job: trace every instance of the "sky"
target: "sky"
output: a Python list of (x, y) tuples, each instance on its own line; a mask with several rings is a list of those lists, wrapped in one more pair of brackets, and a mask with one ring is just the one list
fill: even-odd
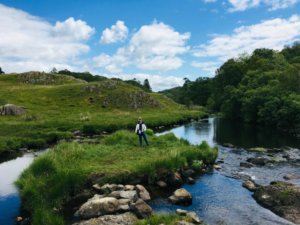
[(217, 68), (227, 60), (245, 54), (249, 54), (257, 48), (268, 48), (279, 50), (300, 40), (300, 0), (63, 0), (0, 0), (0, 66), (4, 72), (51, 71), (54, 66), (57, 70), (67, 69), (73, 71), (83, 72), (87, 71), (96, 74), (124, 79), (131, 79), (135, 78), (141, 81), (147, 78), (155, 91), (178, 86), (183, 84), (183, 78), (194, 80), (200, 77), (213, 77)]

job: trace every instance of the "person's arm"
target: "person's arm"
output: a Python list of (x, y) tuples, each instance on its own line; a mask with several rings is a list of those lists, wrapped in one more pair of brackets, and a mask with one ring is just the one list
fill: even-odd
[(136, 126), (135, 133), (137, 133), (138, 129), (138, 123)]
[(144, 127), (143, 131), (145, 132), (147, 128), (145, 124), (142, 125), (144, 126), (143, 129)]

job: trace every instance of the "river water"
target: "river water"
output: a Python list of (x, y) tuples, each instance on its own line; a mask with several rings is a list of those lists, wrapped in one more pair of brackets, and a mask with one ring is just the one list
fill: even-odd
[[(293, 173), (300, 175), (300, 141), (288, 135), (268, 129), (265, 129), (217, 118), (210, 118), (205, 122), (194, 122), (181, 126), (175, 128), (165, 132), (172, 132), (178, 137), (187, 139), (191, 144), (198, 144), (205, 140), (210, 146), (219, 146), (219, 153), (218, 160), (224, 160), (221, 171), (212, 171), (198, 178), (196, 184), (183, 186), (193, 194), (193, 205), (186, 207), (179, 207), (194, 211), (210, 225), (233, 225), (237, 224), (248, 225), (258, 224), (260, 225), (287, 224), (291, 223), (277, 216), (270, 211), (258, 205), (252, 197), (252, 193), (242, 187), (242, 180), (250, 176), (259, 184), (267, 184), (271, 181), (276, 180), (283, 180), (284, 175)], [(0, 225), (13, 225), (16, 217), (19, 213), (20, 199), (17, 190), (13, 184), (21, 172), (30, 165), (34, 158), (33, 154), (29, 153), (12, 160), (0, 163)], [(287, 161), (282, 156), (282, 152), (273, 156), (263, 156), (275, 158), (278, 162), (261, 167), (243, 168), (239, 167), (240, 162), (262, 153), (255, 153), (247, 151), (246, 149), (259, 146), (269, 148), (285, 148), (285, 154), (289, 154), (291, 160)], [(178, 207), (170, 204), (164, 199), (157, 199), (150, 204), (156, 211), (163, 212), (174, 212)], [(222, 147), (223, 143), (230, 143), (237, 148), (232, 148)], [(300, 180), (292, 180), (293, 183), (300, 186)]]
[[(209, 118), (209, 120), (204, 122), (195, 122), (178, 127), (162, 133), (172, 132), (178, 137), (186, 139), (193, 144), (198, 144), (205, 140), (211, 146), (218, 146), (219, 152), (218, 160), (225, 161), (221, 164), (222, 168), (219, 172), (215, 170), (198, 178), (194, 185), (183, 185), (193, 196), (193, 205), (186, 207), (171, 205), (166, 199), (157, 199), (151, 202), (153, 209), (159, 212), (174, 212), (178, 208), (195, 211), (205, 222), (211, 225), (256, 225), (293, 224), (257, 204), (252, 197), (252, 193), (246, 189), (242, 187), (242, 181), (250, 177), (258, 183), (266, 185), (275, 180), (284, 180), (283, 176), (291, 173), (300, 175), (300, 153), (299, 149), (300, 141), (289, 135), (271, 130), (266, 130), (262, 128), (233, 122), (225, 119)], [(250, 168), (244, 168), (240, 167), (240, 162), (246, 161), (246, 158), (260, 156), (275, 159), (275, 163), (270, 163), (265, 166), (257, 166)], [(262, 153), (246, 151), (254, 147), (277, 148), (284, 148), (285, 151), (270, 155)], [(223, 147), (223, 143), (229, 143), (235, 146), (234, 148)], [(300, 179), (288, 181), (300, 186)], [(283, 154), (290, 156), (290, 160), (286, 160), (283, 156)]]

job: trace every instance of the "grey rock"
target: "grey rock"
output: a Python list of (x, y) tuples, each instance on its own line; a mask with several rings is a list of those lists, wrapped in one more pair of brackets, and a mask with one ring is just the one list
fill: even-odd
[(25, 113), (26, 111), (25, 107), (19, 106), (17, 106), (13, 104), (7, 104), (3, 106), (0, 106), (0, 115), (5, 116), (12, 116), (21, 115)]
[(190, 205), (192, 202), (192, 196), (186, 189), (182, 188), (180, 188), (175, 191), (172, 196), (171, 195), (168, 199), (172, 204), (185, 205)]
[(136, 201), (138, 198), (137, 191), (133, 190), (135, 191), (120, 191), (120, 198), (128, 199), (132, 201)]
[(73, 223), (73, 225), (132, 225), (138, 221), (137, 217), (132, 213), (128, 212), (126, 213), (125, 213), (117, 215), (106, 215), (95, 218), (89, 220), (83, 221), (77, 223)]
[(185, 215), (191, 218), (193, 222), (197, 223), (201, 223), (202, 221), (195, 212), (189, 212)]
[(176, 210), (176, 214), (180, 215), (181, 216), (187, 216), (185, 215), (189, 212), (187, 210), (177, 209)]
[(149, 193), (143, 185), (136, 185), (136, 188), (139, 196), (142, 200), (147, 201), (151, 200), (150, 194)]
[(108, 197), (101, 198), (98, 196), (94, 196), (93, 198), (89, 200), (85, 203), (79, 208), (74, 215), (82, 218), (87, 219), (107, 214), (111, 214), (117, 212), (119, 204), (117, 199), (116, 198)]
[(158, 181), (156, 184), (161, 188), (166, 188), (167, 187), (167, 183), (163, 181)]
[(252, 192), (256, 190), (257, 188), (256, 184), (252, 181), (250, 180), (246, 180), (248, 181), (243, 182), (242, 186), (246, 188), (250, 191), (252, 191)]
[(124, 188), (125, 191), (131, 191), (135, 189), (135, 186), (133, 185), (125, 185)]
[(240, 167), (250, 168), (254, 166), (252, 163), (246, 162), (240, 162)]
[(146, 202), (141, 199), (139, 199), (135, 202), (137, 203), (132, 204), (131, 207), (133, 211), (137, 216), (139, 218), (145, 218), (151, 215), (152, 213), (152, 209)]
[(290, 175), (286, 175), (283, 177), (286, 181), (287, 180), (299, 179), (300, 178), (299, 175), (295, 174), (288, 174)]

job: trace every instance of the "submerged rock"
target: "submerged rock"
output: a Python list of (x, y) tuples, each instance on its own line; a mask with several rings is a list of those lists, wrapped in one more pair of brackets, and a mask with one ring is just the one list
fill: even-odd
[(246, 162), (240, 162), (240, 167), (250, 168), (254, 166), (252, 163)]
[(261, 157), (256, 157), (252, 158), (248, 158), (247, 161), (248, 162), (249, 162), (256, 165), (262, 166), (266, 165), (266, 164), (268, 161), (268, 159)]
[(295, 174), (287, 174), (289, 175), (285, 175), (283, 178), (286, 180), (300, 179), (298, 178), (300, 178), (299, 175)]
[(300, 188), (293, 184), (281, 181), (277, 181), (275, 182), (271, 182), (271, 184), (267, 186), (258, 187), (253, 196), (256, 201), (263, 206), (269, 209), (280, 216), (284, 218), (297, 224), (300, 224)]
[(188, 191), (183, 188), (180, 188), (175, 191), (172, 196), (171, 195), (168, 199), (171, 203), (181, 205), (190, 205), (192, 202), (192, 196)]
[(77, 223), (73, 223), (73, 225), (133, 225), (138, 220), (136, 216), (132, 213), (128, 212), (127, 213), (116, 215), (106, 215), (95, 218), (89, 220), (83, 221)]
[(25, 107), (19, 106), (17, 106), (13, 104), (7, 104), (3, 106), (0, 106), (0, 115), (7, 116), (12, 116), (21, 115), (25, 113), (26, 111)]

